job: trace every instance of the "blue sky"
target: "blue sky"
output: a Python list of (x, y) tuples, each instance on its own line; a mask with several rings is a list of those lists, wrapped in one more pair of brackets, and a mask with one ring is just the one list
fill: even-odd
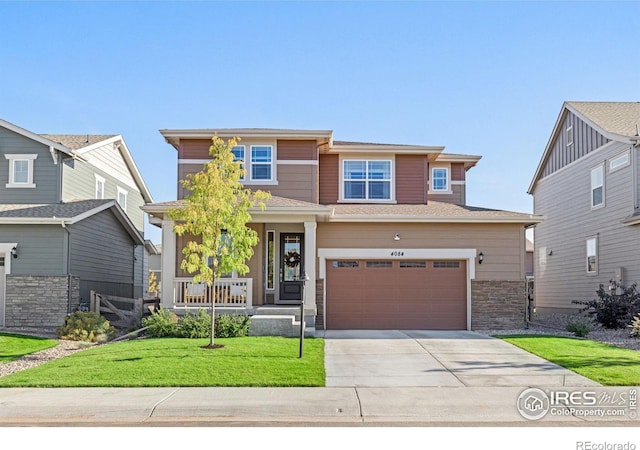
[[(532, 213), (532, 199), (526, 192), (564, 100), (601, 101), (640, 101), (640, 67), (638, 60), (640, 2), (206, 2), (0, 2), (0, 117), (36, 133), (123, 134), (156, 202), (176, 199), (176, 152), (157, 131), (166, 128), (270, 127), (277, 128), (332, 129), (337, 140), (445, 146), (447, 152), (483, 155), (482, 161), (468, 173), (467, 202), (474, 205)], [(160, 231), (147, 225), (147, 237), (159, 243)]]

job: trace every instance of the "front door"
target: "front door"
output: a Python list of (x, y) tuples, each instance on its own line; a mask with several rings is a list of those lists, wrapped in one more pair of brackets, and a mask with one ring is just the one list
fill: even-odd
[(302, 290), (304, 271), (304, 233), (280, 233), (280, 284), (279, 299), (281, 303), (299, 303), (302, 297)]

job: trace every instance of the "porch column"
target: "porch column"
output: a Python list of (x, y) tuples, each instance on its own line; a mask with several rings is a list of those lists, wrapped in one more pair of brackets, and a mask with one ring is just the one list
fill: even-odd
[(162, 308), (167, 309), (173, 308), (174, 304), (174, 285), (175, 273), (176, 257), (175, 253), (176, 249), (176, 238), (173, 229), (174, 221), (167, 219), (162, 219), (162, 242), (161, 265), (161, 304)]
[(316, 290), (316, 262), (317, 258), (316, 239), (316, 231), (317, 223), (314, 221), (304, 221), (305, 237), (305, 262), (305, 272), (309, 279), (306, 283), (305, 288), (305, 309), (309, 309), (316, 310), (315, 300)]

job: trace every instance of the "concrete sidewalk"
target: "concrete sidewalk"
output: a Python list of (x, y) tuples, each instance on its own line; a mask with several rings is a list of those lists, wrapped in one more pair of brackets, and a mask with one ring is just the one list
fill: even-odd
[[(571, 414), (569, 408), (563, 407), (537, 421), (526, 420), (519, 413), (516, 406), (518, 397), (524, 389), (520, 387), (456, 387), (358, 388), (336, 387), (332, 388), (59, 388), (55, 389), (33, 388), (16, 388), (0, 389), (0, 426), (41, 425), (79, 426), (114, 425), (138, 426), (219, 425), (316, 425), (347, 426), (406, 425), (421, 426), (454, 425), (513, 425), (517, 426), (546, 425), (576, 426), (593, 425), (638, 426), (640, 422), (628, 411), (624, 417), (579, 417)], [(599, 395), (629, 395), (630, 388), (588, 387)]]

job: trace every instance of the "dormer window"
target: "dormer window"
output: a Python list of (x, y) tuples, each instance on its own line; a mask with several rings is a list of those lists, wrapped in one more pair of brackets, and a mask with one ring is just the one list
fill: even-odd
[(33, 163), (37, 156), (36, 154), (5, 154), (5, 158), (9, 161), (9, 170), (8, 183), (6, 184), (6, 188), (35, 188), (36, 186), (33, 182)]
[(566, 135), (567, 147), (572, 145), (573, 143), (573, 129), (572, 125), (569, 125), (566, 129)]
[(386, 200), (388, 201), (392, 199), (391, 166), (391, 160), (343, 160), (343, 196), (344, 200)]

